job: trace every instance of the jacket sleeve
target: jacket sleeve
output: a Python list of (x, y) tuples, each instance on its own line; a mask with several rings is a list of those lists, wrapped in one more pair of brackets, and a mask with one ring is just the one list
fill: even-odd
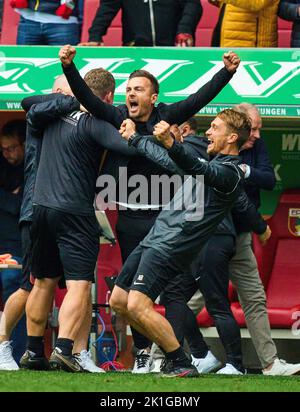
[(32, 96), (25, 98), (21, 101), (21, 105), (24, 111), (27, 112), (28, 112), (33, 104), (37, 104), (53, 100), (57, 98), (59, 96), (61, 96), (61, 94), (57, 93), (51, 93), (53, 94), (45, 95), (38, 95)]
[(137, 135), (132, 142), (132, 146), (134, 146), (139, 154), (156, 163), (166, 170), (174, 174), (178, 174), (179, 175), (184, 176), (184, 171), (172, 160), (168, 154), (167, 150), (152, 139), (152, 136), (145, 136)]
[(169, 151), (169, 155), (184, 172), (195, 177), (200, 175), (204, 175), (204, 183), (226, 194), (232, 192), (237, 186), (240, 180), (240, 177), (238, 173), (232, 166), (220, 163), (210, 163), (207, 161), (191, 154), (187, 152), (186, 148), (181, 144), (175, 142)]
[(110, 123), (117, 128), (119, 128), (123, 120), (123, 116), (118, 108), (114, 106), (102, 101), (101, 99), (94, 95), (81, 76), (76, 67), (72, 61), (72, 64), (66, 67), (62, 66), (64, 73), (73, 92), (78, 101), (84, 106), (87, 111), (97, 118), (102, 119)]
[(84, 132), (88, 133), (91, 139), (105, 149), (111, 150), (131, 157), (137, 154), (136, 149), (128, 146), (127, 142), (123, 139), (117, 129), (107, 122), (96, 119), (91, 116), (87, 116), (82, 123), (82, 127), (84, 127)]
[(11, 215), (18, 216), (20, 212), (21, 205), (22, 199), (22, 193), (14, 194), (9, 192), (2, 188), (0, 188), (0, 208), (1, 210), (11, 214)]
[(99, 8), (97, 10), (95, 17), (89, 30), (89, 42), (102, 42), (102, 36), (105, 35), (113, 19), (117, 14), (121, 7), (121, 0), (101, 0)]
[(230, 4), (239, 8), (254, 12), (258, 12), (269, 6), (273, 4), (274, 0), (250, 0), (252, 1), (246, 0), (222, 0), (223, 3)]
[(291, 21), (300, 21), (300, 16), (298, 11), (300, 7), (300, 3), (295, 3), (293, 4), (289, 2), (283, 1), (281, 1), (279, 6), (278, 13), (279, 17), (286, 20)]
[(250, 175), (246, 180), (246, 184), (254, 185), (259, 187), (261, 189), (268, 190), (270, 191), (274, 189), (276, 181), (274, 170), (269, 157), (265, 143), (261, 138), (256, 144), (258, 144), (259, 150), (257, 150), (257, 156), (256, 167), (250, 167)]
[(226, 86), (231, 79), (233, 75), (224, 67), (219, 72), (214, 75), (212, 79), (208, 82), (195, 93), (191, 95), (186, 99), (179, 102), (164, 106), (165, 118), (166, 121), (171, 124), (181, 124), (193, 116), (200, 110), (205, 106), (219, 94), (222, 89)]
[(247, 221), (251, 230), (256, 234), (260, 234), (264, 233), (267, 227), (267, 223), (264, 220), (261, 215), (257, 210), (253, 203), (248, 198), (244, 190), (240, 194), (238, 198), (235, 202), (232, 210), (237, 218), (242, 221)]
[(76, 110), (79, 110), (80, 105), (78, 101), (74, 97), (62, 95), (59, 95), (56, 99), (46, 102), (38, 104), (34, 104), (31, 108), (27, 114), (27, 120), (30, 126), (35, 129), (39, 129), (43, 130), (47, 124), (51, 122), (52, 120)]
[(182, 6), (182, 15), (177, 28), (177, 34), (184, 33), (188, 33), (195, 36), (195, 32), (203, 11), (200, 0), (184, 0), (180, 2)]

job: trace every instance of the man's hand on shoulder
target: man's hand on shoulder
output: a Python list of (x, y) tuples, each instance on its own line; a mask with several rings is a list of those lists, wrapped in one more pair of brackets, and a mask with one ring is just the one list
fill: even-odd
[(70, 66), (76, 54), (76, 48), (70, 45), (65, 45), (60, 49), (59, 53), (59, 57), (64, 67)]
[(235, 73), (240, 63), (240, 59), (238, 55), (232, 51), (228, 51), (230, 52), (224, 53), (223, 57), (223, 61), (226, 68), (230, 73)]

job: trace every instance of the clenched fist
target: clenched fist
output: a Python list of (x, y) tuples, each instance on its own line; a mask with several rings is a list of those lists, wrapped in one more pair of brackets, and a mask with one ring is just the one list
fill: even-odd
[(63, 66), (67, 67), (68, 66), (71, 64), (76, 54), (76, 50), (73, 46), (69, 45), (66, 45), (62, 47), (59, 52), (59, 57)]
[(174, 142), (174, 140), (172, 137), (171, 132), (171, 128), (170, 124), (164, 121), (161, 121), (155, 125), (153, 133), (157, 140), (158, 140), (163, 144), (165, 148), (169, 149), (173, 146)]
[(223, 61), (226, 68), (230, 73), (234, 73), (237, 69), (240, 63), (240, 59), (238, 55), (235, 53), (231, 51), (228, 52), (223, 54)]
[(130, 136), (131, 136), (135, 133), (136, 129), (136, 126), (134, 122), (130, 119), (127, 119), (123, 121), (120, 127), (119, 132), (122, 136), (124, 139), (129, 140)]

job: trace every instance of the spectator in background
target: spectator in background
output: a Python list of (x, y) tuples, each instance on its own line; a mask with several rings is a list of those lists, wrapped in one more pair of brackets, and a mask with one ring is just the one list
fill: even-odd
[[(241, 221), (233, 211), (234, 222), (237, 234), (236, 243), (236, 254), (231, 260), (229, 266), (230, 279), (238, 292), (240, 302), (245, 315), (246, 322), (251, 338), (259, 359), (263, 368), (263, 374), (271, 376), (280, 375), (290, 375), (299, 374), (300, 370), (300, 364), (290, 364), (278, 358), (277, 348), (271, 336), (271, 332), (266, 305), (266, 297), (265, 290), (259, 275), (257, 263), (255, 256), (252, 250), (252, 245), (251, 230), (247, 221)], [(243, 169), (245, 174), (245, 190), (248, 197), (258, 210), (260, 206), (260, 193), (261, 189), (270, 191), (274, 189), (276, 182), (275, 174), (273, 168), (265, 143), (260, 137), (260, 130), (262, 127), (262, 120), (259, 111), (254, 105), (247, 103), (242, 103), (234, 107), (234, 109), (245, 114), (250, 118), (252, 126), (250, 136), (247, 142), (241, 148), (240, 155), (242, 164), (240, 165)]]
[(277, 47), (278, 40), (277, 25), (277, 13), (279, 0), (207, 0), (212, 4), (220, 8), (219, 19), (214, 31), (212, 41), (212, 46), (219, 47)]
[(281, 0), (279, 7), (278, 14), (281, 18), (289, 21), (293, 21), (293, 25), (291, 39), (291, 47), (299, 48), (300, 46), (300, 0)]
[[(19, 262), (21, 262), (21, 239), (18, 224), (23, 189), (24, 171), (24, 142), (26, 134), (26, 122), (23, 120), (12, 120), (4, 125), (0, 137), (0, 149), (3, 155), (0, 159), (0, 254), (9, 253)], [(0, 272), (0, 278), (2, 285), (3, 300), (5, 303), (9, 296), (19, 288), (22, 279), (21, 270), (7, 269)], [(13, 338), (14, 344), (14, 356), (15, 360), (19, 360), (25, 348), (26, 342), (26, 331), (25, 318), (23, 318), (15, 329)]]
[(89, 41), (84, 43), (80, 43), (81, 46), (104, 46), (102, 37), (106, 34), (108, 28), (119, 10), (122, 10), (122, 21), (123, 33), (122, 40), (123, 46), (169, 46), (190, 47), (195, 44), (195, 31), (202, 14), (202, 7), (199, 0), (119, 0), (101, 0), (98, 10), (89, 31)]
[(67, 43), (75, 45), (80, 41), (80, 37), (83, 11), (83, 0), (49, 0), (41, 2), (38, 0), (11, 0), (11, 5), (20, 15), (20, 20), (18, 28), (17, 41), (17, 45), (62, 45)]

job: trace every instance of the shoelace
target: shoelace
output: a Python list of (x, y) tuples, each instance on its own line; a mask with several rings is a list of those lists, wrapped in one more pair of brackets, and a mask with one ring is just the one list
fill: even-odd
[(11, 347), (12, 341), (9, 341), (6, 345), (2, 347), (1, 354), (3, 357), (5, 361), (9, 361), (13, 360), (12, 353), (12, 345)]
[(73, 355), (74, 359), (78, 362), (83, 362), (84, 360), (84, 356), (80, 356), (82, 355), (79, 353), (74, 353)]
[(86, 367), (87, 365), (92, 363), (92, 366), (95, 366), (93, 362), (92, 357), (90, 351), (87, 351), (83, 353), (78, 353), (74, 354), (74, 356), (77, 362), (81, 363), (85, 366), (82, 367)]
[(172, 368), (173, 364), (173, 363), (170, 359), (168, 360), (165, 358), (164, 358), (161, 363), (160, 369), (161, 371), (166, 373), (167, 372)]
[(88, 352), (85, 352), (83, 356), (84, 356), (84, 358), (88, 360), (92, 360), (91, 352), (90, 351), (86, 351)]
[[(92, 358), (90, 351), (88, 351), (82, 354), (80, 354), (80, 356), (83, 362), (88, 364), (93, 363)], [(93, 365), (94, 367), (94, 364)]]
[(146, 366), (150, 359), (150, 355), (146, 354), (138, 354), (136, 357), (137, 366), (138, 368), (142, 368)]
[(279, 359), (279, 362), (284, 365), (288, 364), (287, 363), (285, 360), (281, 359)]

